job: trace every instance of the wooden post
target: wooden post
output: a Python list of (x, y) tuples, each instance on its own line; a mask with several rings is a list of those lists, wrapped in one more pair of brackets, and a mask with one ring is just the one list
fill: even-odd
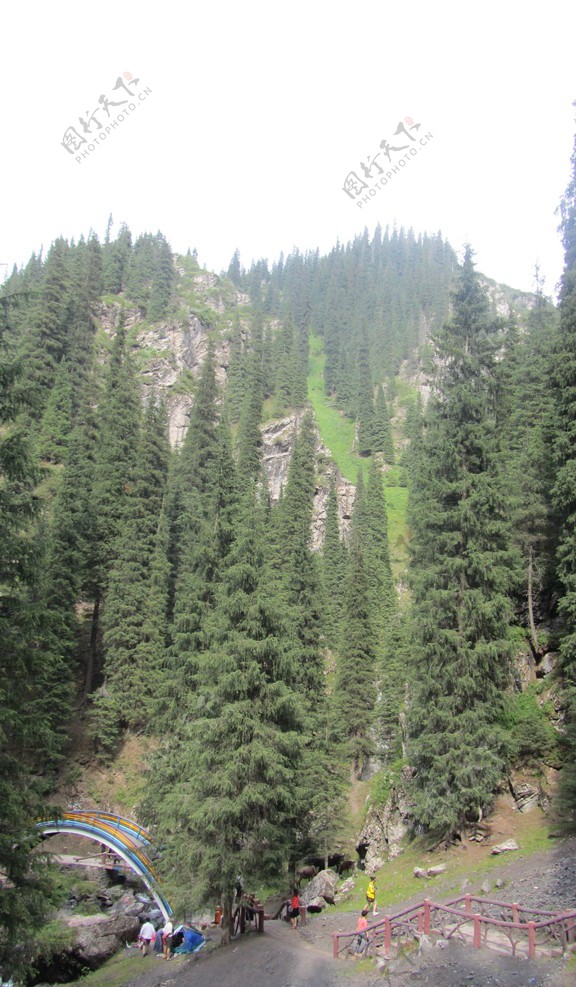
[(259, 903), (257, 909), (257, 933), (264, 933), (264, 906)]
[(337, 933), (332, 933), (333, 947), (333, 957), (334, 959), (338, 959), (338, 938), (339, 938)]
[(519, 919), (519, 907), (517, 903), (513, 903), (511, 907), (512, 907), (512, 913), (513, 921), (514, 923), (518, 923)]
[(474, 923), (473, 942), (473, 948), (477, 949), (481, 949), (481, 918), (480, 914), (476, 913), (473, 918)]
[(385, 920), (385, 934), (384, 941), (385, 951), (386, 955), (389, 955), (391, 947), (391, 926), (390, 917), (386, 915)]
[(300, 905), (300, 920), (302, 925), (306, 925), (307, 911), (306, 906), (302, 905)]
[(465, 912), (467, 913), (471, 913), (471, 895), (466, 893), (465, 898)]
[(530, 921), (526, 924), (528, 925), (528, 954), (530, 959), (534, 959), (536, 955), (535, 929), (535, 925), (534, 921)]
[(424, 899), (423, 928), (424, 934), (429, 935), (430, 933), (430, 899)]

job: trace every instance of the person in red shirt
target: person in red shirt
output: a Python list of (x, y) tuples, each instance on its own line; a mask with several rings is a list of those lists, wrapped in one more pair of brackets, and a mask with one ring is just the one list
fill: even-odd
[(354, 944), (354, 949), (356, 953), (362, 953), (366, 950), (368, 943), (368, 936), (366, 932), (368, 925), (367, 914), (368, 916), (368, 909), (363, 909), (358, 919), (356, 930), (357, 935)]
[(297, 929), (300, 916), (300, 900), (298, 890), (294, 887), (293, 896), (291, 902), (290, 919), (292, 929)]

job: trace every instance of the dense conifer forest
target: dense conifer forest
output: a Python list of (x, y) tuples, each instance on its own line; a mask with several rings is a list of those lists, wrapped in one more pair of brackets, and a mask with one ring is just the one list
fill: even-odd
[[(60, 239), (7, 278), (0, 293), (0, 960), (25, 967), (14, 930), (41, 924), (56, 897), (52, 873), (36, 853), (35, 820), (50, 811), (75, 724), (83, 721), (99, 764), (111, 765), (128, 733), (150, 738), (145, 793), (137, 814), (161, 841), (163, 878), (176, 905), (221, 900), (229, 913), (238, 872), (251, 881), (272, 880), (311, 853), (326, 853), (346, 829), (349, 782), (375, 763), (382, 779), (408, 778), (415, 828), (448, 842), (490, 806), (494, 791), (510, 767), (531, 759), (562, 767), (558, 804), (566, 825), (576, 823), (576, 155), (572, 179), (561, 204), (561, 228), (566, 260), (558, 307), (546, 299), (537, 275), (531, 297), (495, 285), (476, 271), (470, 246), (460, 259), (442, 236), (379, 227), (328, 253), (294, 253), (243, 267), (238, 252), (219, 276), (201, 270), (195, 252), (176, 257), (162, 234), (134, 236), (110, 220), (103, 242), (93, 233), (75, 243)], [(514, 657), (523, 650), (537, 665), (546, 652), (559, 652), (554, 681), (562, 716), (552, 728), (534, 690), (521, 690)], [(181, 336), (193, 320), (203, 342), (195, 370), (184, 367), (166, 387), (154, 372), (165, 328)], [(264, 431), (283, 417), (297, 423), (279, 496), (272, 496), (263, 456)], [(319, 546), (311, 542), (319, 486), (326, 491)], [(354, 484), (353, 510), (344, 517), (338, 494), (342, 478)], [(321, 409), (350, 437), (342, 457)], [(187, 425), (174, 441), (174, 404), (188, 408)]]

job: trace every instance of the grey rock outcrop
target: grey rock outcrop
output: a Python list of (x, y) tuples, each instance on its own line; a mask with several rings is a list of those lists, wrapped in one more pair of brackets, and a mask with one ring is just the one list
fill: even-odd
[(134, 939), (138, 932), (140, 924), (138, 917), (124, 914), (118, 914), (113, 916), (105, 915), (81, 916), (68, 916), (62, 919), (75, 932), (76, 943), (65, 950), (66, 959), (73, 959), (82, 966), (95, 970), (118, 951), (126, 942)]
[(407, 783), (412, 773), (410, 767), (404, 767), (398, 781), (393, 785), (385, 805), (369, 806), (365, 823), (359, 838), (359, 843), (364, 842), (368, 847), (365, 859), (365, 870), (372, 875), (382, 866), (383, 860), (396, 858), (403, 851), (403, 842), (409, 831), (412, 815), (412, 806), (407, 789)]
[(323, 903), (333, 904), (335, 899), (338, 880), (338, 875), (333, 871), (328, 869), (322, 871), (311, 880), (301, 894), (300, 898), (302, 905), (307, 906), (313, 903), (317, 907), (317, 899), (322, 899)]

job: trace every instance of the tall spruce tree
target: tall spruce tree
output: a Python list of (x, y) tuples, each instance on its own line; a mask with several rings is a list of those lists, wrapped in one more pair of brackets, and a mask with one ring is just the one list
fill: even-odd
[(95, 554), (91, 584), (93, 603), (92, 632), (92, 668), (90, 676), (97, 671), (97, 645), (101, 632), (101, 605), (107, 586), (110, 567), (115, 556), (117, 538), (121, 533), (128, 501), (132, 491), (132, 479), (140, 431), (141, 409), (134, 369), (127, 350), (125, 329), (121, 319), (112, 346), (98, 418), (98, 431), (95, 452), (93, 496), (93, 504), (96, 527), (94, 540)]
[(509, 680), (511, 604), (509, 534), (500, 474), (496, 395), (498, 390), (497, 353), (500, 342), (500, 324), (492, 319), (474, 268), (471, 249), (467, 246), (458, 286), (454, 294), (452, 321), (437, 335), (438, 375), (428, 409), (426, 430), (418, 459), (418, 477), (411, 490), (413, 624), (412, 635), (415, 681), (410, 719), (410, 757), (415, 770), (414, 789), (416, 819), (446, 838), (461, 830), (469, 813), (475, 815), (490, 802), (505, 760), (498, 722), (504, 688)]
[(2, 875), (2, 891), (0, 901), (0, 974), (22, 976), (28, 973), (26, 949), (22, 949), (22, 929), (28, 929), (31, 936), (44, 920), (51, 901), (51, 892), (42, 858), (31, 854), (39, 839), (34, 821), (42, 814), (44, 795), (42, 775), (51, 756), (58, 751), (59, 744), (50, 717), (50, 696), (46, 688), (53, 668), (50, 658), (39, 644), (38, 632), (43, 622), (43, 612), (38, 600), (37, 575), (40, 557), (35, 540), (35, 521), (39, 506), (34, 494), (39, 475), (30, 447), (25, 419), (29, 410), (26, 377), (22, 366), (15, 362), (6, 351), (2, 337), (4, 326), (0, 325), (0, 844), (0, 871)]
[(354, 771), (359, 775), (366, 759), (373, 750), (372, 730), (374, 705), (376, 700), (375, 669), (375, 635), (371, 620), (371, 608), (369, 602), (368, 581), (359, 533), (353, 517), (353, 528), (351, 535), (345, 584), (344, 608), (340, 643), (336, 668), (336, 678), (332, 703), (332, 734), (339, 741), (344, 742), (346, 752), (353, 765)]
[(394, 462), (394, 448), (389, 414), (383, 389), (380, 384), (377, 388), (374, 411), (373, 436), (373, 451), (382, 453), (386, 462), (390, 464)]
[(364, 515), (360, 535), (366, 570), (372, 625), (377, 636), (377, 647), (381, 649), (384, 643), (386, 632), (394, 612), (396, 603), (396, 593), (392, 573), (388, 537), (388, 527), (387, 512), (382, 483), (382, 469), (377, 459), (373, 456), (370, 467), (366, 491)]
[(336, 484), (331, 480), (326, 511), (326, 519), (324, 540), (322, 554), (322, 580), (324, 596), (324, 630), (326, 641), (331, 649), (336, 648), (340, 637), (340, 628), (342, 616), (344, 579), (346, 568), (346, 548), (340, 536), (338, 518)]
[[(235, 485), (233, 462), (222, 456), (228, 451), (218, 428), (218, 389), (215, 374), (213, 350), (210, 346), (199, 376), (190, 421), (174, 476), (175, 489), (171, 494), (170, 506), (172, 530), (171, 537), (176, 549), (171, 553), (175, 576), (173, 613), (170, 632), (172, 641), (170, 652), (173, 665), (171, 677), (173, 702), (178, 702), (178, 693), (185, 694), (195, 688), (200, 653), (206, 649), (208, 643), (206, 621), (214, 605), (214, 594), (219, 575), (221, 552), (226, 550), (218, 533), (219, 514), (227, 509), (226, 495), (222, 493), (222, 483)], [(221, 468), (225, 460), (227, 476), (223, 477)]]
[(557, 432), (555, 446), (557, 469), (554, 491), (554, 502), (560, 518), (560, 528), (557, 567), (562, 589), (559, 607), (563, 622), (564, 631), (560, 652), (566, 688), (566, 732), (565, 737), (566, 757), (561, 779), (560, 804), (566, 825), (571, 829), (576, 829), (576, 418), (575, 414), (576, 404), (576, 137), (571, 160), (572, 171), (568, 186), (561, 202), (561, 228), (565, 257), (560, 293), (560, 334), (554, 369), (555, 392), (557, 409)]
[(151, 401), (147, 408), (130, 484), (130, 491), (121, 528), (116, 541), (114, 560), (111, 565), (102, 615), (104, 655), (105, 692), (98, 700), (99, 740), (101, 748), (108, 753), (114, 750), (121, 728), (144, 727), (151, 695), (157, 683), (152, 680), (140, 649), (147, 636), (148, 607), (152, 566), (157, 543), (157, 535), (167, 476), (169, 451), (166, 409)]
[(224, 906), (224, 930), (228, 931), (237, 873), (254, 882), (275, 874), (285, 858), (291, 834), (288, 824), (296, 796), (301, 746), (297, 731), (300, 725), (299, 703), (293, 689), (294, 670), (284, 648), (281, 611), (271, 597), (264, 573), (264, 559), (259, 537), (262, 523), (251, 484), (245, 495), (236, 538), (224, 566), (210, 622), (209, 647), (196, 657), (199, 669), (193, 693), (181, 697), (186, 706), (186, 717), (176, 756), (177, 774), (173, 779), (166, 771), (156, 772), (151, 784), (149, 805), (166, 840), (165, 858), (177, 902), (210, 904), (217, 898)]

